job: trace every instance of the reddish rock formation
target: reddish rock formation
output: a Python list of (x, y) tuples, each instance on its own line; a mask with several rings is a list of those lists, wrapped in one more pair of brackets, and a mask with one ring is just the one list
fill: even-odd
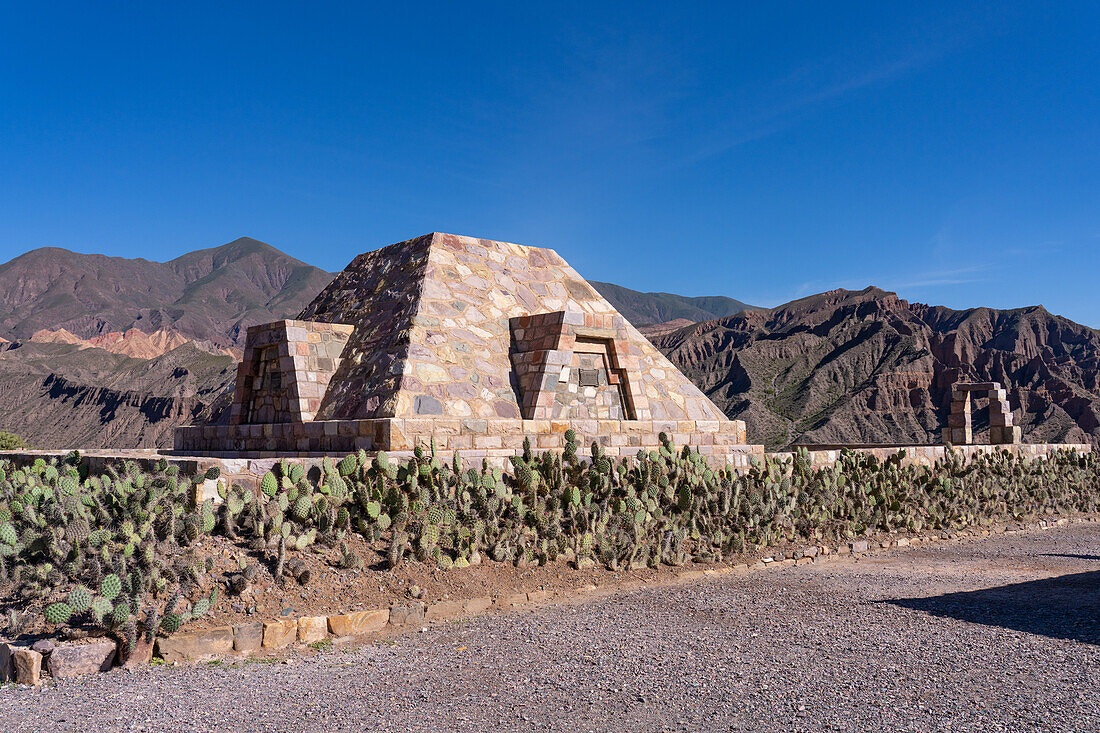
[[(1100, 333), (1050, 313), (1038, 306), (1009, 310), (980, 308), (963, 311), (909, 302), (874, 287), (860, 291), (835, 290), (767, 310), (752, 310), (653, 337), (654, 343), (731, 417), (747, 421), (750, 441), (777, 447), (797, 441), (819, 443), (868, 442), (937, 442), (948, 413), (951, 385), (958, 380), (1003, 382), (1027, 442), (1099, 442), (1100, 431)], [(975, 440), (989, 434), (985, 410), (975, 410)]]
[(125, 332), (111, 332), (98, 336), (85, 339), (77, 336), (64, 329), (53, 330), (43, 329), (33, 334), (29, 341), (40, 343), (56, 343), (76, 345), (81, 348), (100, 348), (113, 353), (125, 355), (138, 359), (152, 359), (167, 353), (187, 343), (191, 343), (197, 348), (210, 353), (230, 356), (239, 359), (243, 350), (235, 347), (218, 347), (207, 341), (190, 339), (171, 329), (162, 328), (151, 333), (146, 333), (135, 328), (131, 328)]

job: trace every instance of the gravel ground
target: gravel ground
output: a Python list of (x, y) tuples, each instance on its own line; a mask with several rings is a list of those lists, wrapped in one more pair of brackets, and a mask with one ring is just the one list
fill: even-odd
[(585, 602), (433, 626), (429, 631), (354, 650), (332, 651), (288, 664), (249, 662), (232, 667), (204, 665), (113, 673), (57, 683), (37, 690), (8, 686), (0, 690), (0, 728), (6, 731), (84, 730), (105, 731), (571, 730), (900, 731), (1100, 731), (1100, 524), (903, 549), (847, 562), (825, 563), (630, 592)]

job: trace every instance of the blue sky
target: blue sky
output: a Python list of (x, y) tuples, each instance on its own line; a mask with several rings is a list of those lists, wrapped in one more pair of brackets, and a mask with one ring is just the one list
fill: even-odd
[(3, 3), (0, 7), (0, 259), (42, 246), (161, 260), (247, 234), (324, 268), (339, 270), (357, 253), (436, 229), (554, 248), (587, 277), (643, 290), (727, 295), (770, 306), (830, 288), (878, 285), (913, 300), (957, 307), (1045, 305), (1054, 312), (1100, 328), (1100, 72), (1100, 5), (1093, 3), (417, 3), (269, 3)]

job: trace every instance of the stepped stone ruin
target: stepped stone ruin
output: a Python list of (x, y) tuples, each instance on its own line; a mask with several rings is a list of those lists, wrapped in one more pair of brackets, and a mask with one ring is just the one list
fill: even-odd
[(180, 427), (175, 434), (175, 452), (227, 458), (301, 456), (355, 451), (411, 451), (416, 444), (469, 457), (503, 459), (520, 451), (526, 436), (537, 449), (562, 448), (565, 430), (574, 429), (582, 447), (595, 440), (611, 455), (630, 455), (659, 446), (658, 433), (665, 432), (678, 445), (689, 444), (713, 460), (744, 466), (763, 446), (747, 446), (744, 421), (731, 420), (553, 250), (445, 234), (434, 233), (359, 255), (297, 318), (249, 328), (227, 424)]
[(1021, 442), (1021, 427), (1014, 425), (1012, 412), (1007, 396), (1007, 392), (999, 382), (966, 383), (962, 382), (953, 385), (948, 427), (944, 429), (943, 437), (944, 443), (955, 445), (973, 445), (972, 412), (971, 396), (974, 392), (987, 394), (989, 401), (990, 444), (998, 445), (1009, 444), (1017, 444)]

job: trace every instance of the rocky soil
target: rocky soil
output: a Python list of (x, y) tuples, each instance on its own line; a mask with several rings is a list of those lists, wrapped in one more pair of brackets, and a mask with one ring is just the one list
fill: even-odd
[(627, 592), (586, 602), (440, 625), (358, 649), (289, 656), (285, 661), (230, 662), (112, 673), (69, 680), (36, 690), (11, 686), (0, 690), (0, 717), (9, 731), (82, 730), (110, 731), (241, 730), (669, 730), (898, 731), (1097, 730), (1100, 721), (1100, 526), (1084, 523), (1050, 530), (901, 549), (845, 562), (824, 563)]

